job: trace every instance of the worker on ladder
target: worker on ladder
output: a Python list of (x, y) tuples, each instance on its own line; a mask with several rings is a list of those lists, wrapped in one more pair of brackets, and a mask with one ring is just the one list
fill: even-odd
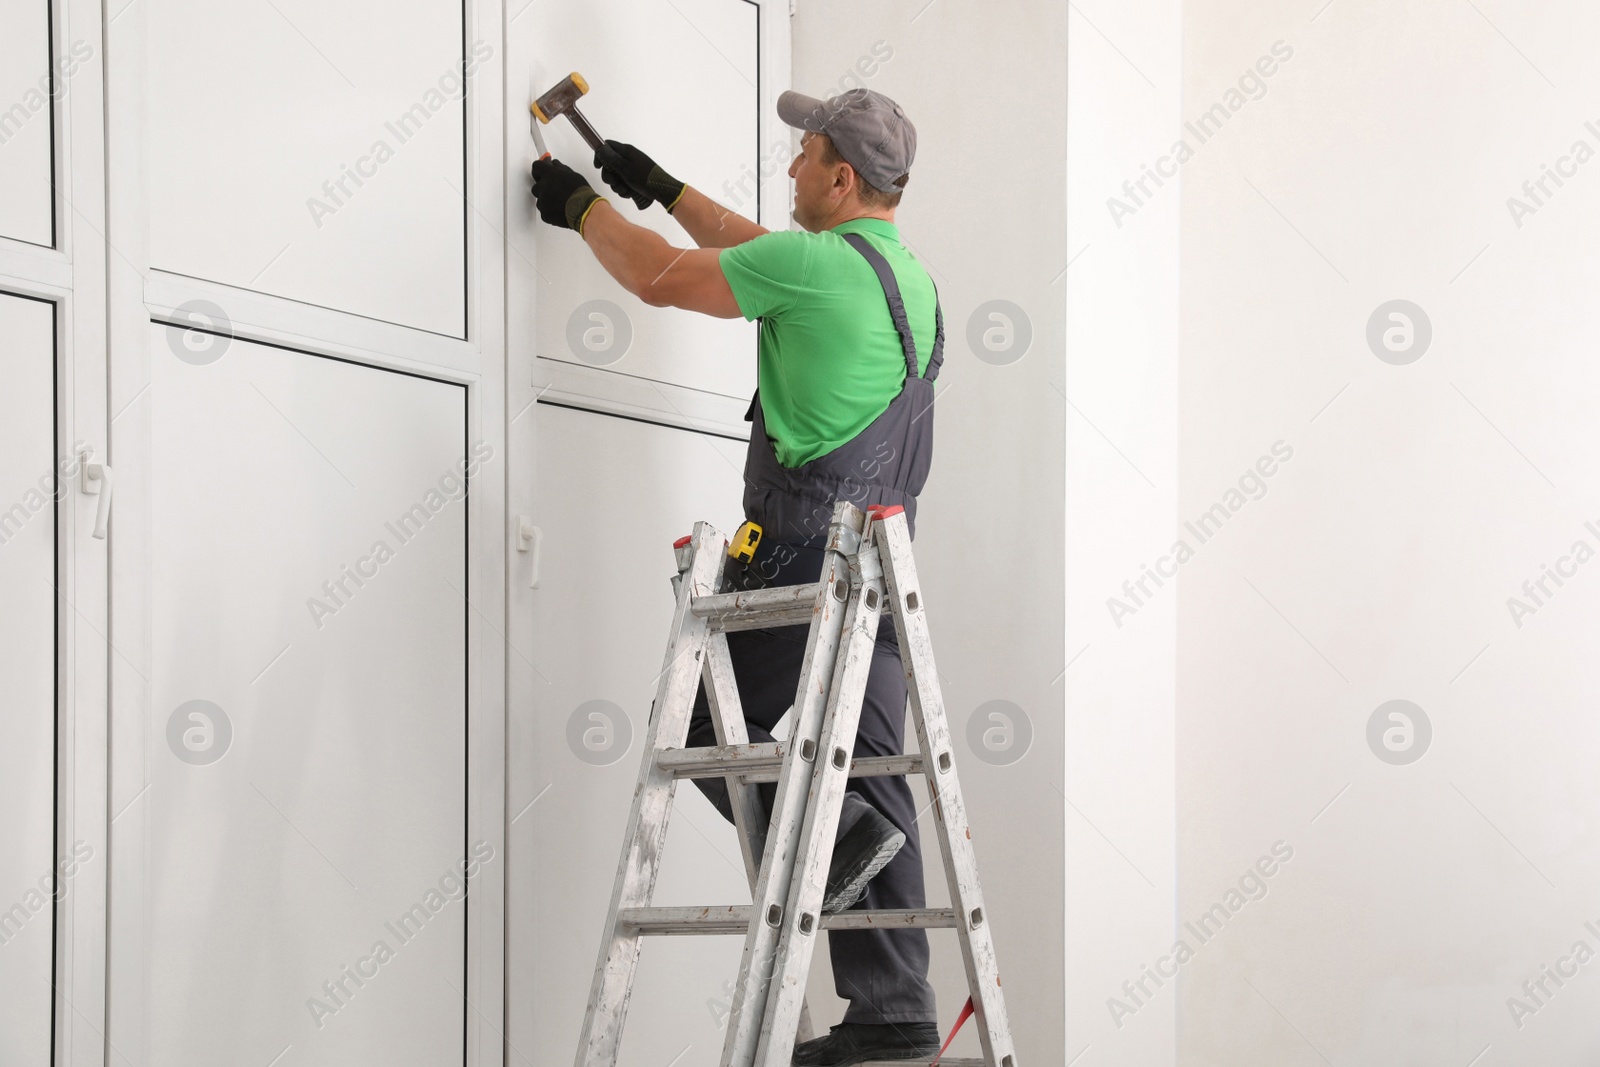
[[(632, 223), (580, 175), (553, 158), (533, 163), (533, 194), (544, 222), (577, 230), (604, 268), (643, 302), (721, 317), (759, 320), (756, 393), (751, 402), (743, 504), (754, 549), (727, 564), (732, 589), (817, 582), (834, 501), (903, 506), (913, 533), (917, 498), (931, 467), (934, 382), (942, 361), (942, 318), (933, 281), (901, 240), (893, 218), (917, 147), (914, 127), (896, 102), (871, 90), (855, 89), (825, 100), (785, 91), (777, 103), (779, 118), (804, 133), (792, 164), (797, 230), (770, 232), (672, 177), (637, 147), (609, 140), (594, 160), (608, 186), (641, 207), (660, 202), (700, 247), (678, 250), (653, 230)], [(826, 1035), (797, 1045), (793, 1064), (836, 1067), (878, 1059), (932, 1058), (939, 1046), (925, 930), (830, 931), (829, 947), (837, 994), (850, 1002), (843, 1021)], [(831, 861), (824, 910), (924, 908), (924, 886), (913, 796), (904, 776), (851, 778)], [(765, 741), (794, 698), (806, 645), (806, 626), (729, 634), (729, 647), (751, 742)], [(902, 754), (907, 692), (892, 618), (882, 615), (854, 750), (857, 757)], [(689, 731), (689, 747), (716, 744), (703, 686)], [(694, 782), (731, 821), (725, 780), (704, 777)], [(775, 788), (761, 788), (770, 813)]]

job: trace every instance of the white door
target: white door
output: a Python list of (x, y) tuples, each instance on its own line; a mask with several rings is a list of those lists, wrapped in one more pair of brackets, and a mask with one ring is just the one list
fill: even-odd
[(474, 73), (495, 55), (484, 38), (465, 41), (462, 0), (349, 0), (335, 5), (306, 0), (224, 5), (202, 0), (150, 0), (147, 16), (149, 259), (154, 268), (455, 337), (466, 337), (466, 230), (463, 71)]
[(466, 836), (466, 472), (480, 466), (467, 442), (465, 390), (460, 386), (221, 336), (152, 325), (152, 642), (144, 912), (150, 954), (144, 979), (150, 1062), (176, 1066), (271, 1060), (290, 1046), (295, 1065), (371, 1063), (429, 1065), (460, 1061), (463, 1040), (467, 864), (482, 866)]
[[(520, 721), (512, 736), (512, 899), (523, 902), (514, 950), (532, 949), (531, 967), (513, 967), (511, 1040), (542, 1065), (568, 1064), (575, 1052), (636, 780), (641, 747), (672, 618), (673, 541), (706, 520), (731, 533), (739, 520), (743, 442), (601, 414), (541, 405), (539, 488), (544, 525), (530, 662), (515, 665), (534, 673), (537, 715)], [(654, 938), (644, 950), (623, 1044), (622, 1064), (657, 1067), (688, 1046), (682, 1065), (715, 1063), (721, 1048), (729, 982), (739, 967), (741, 938)], [(748, 885), (735, 832), (693, 786), (679, 788), (656, 895), (659, 904), (748, 903)]]
[(0, 8), (0, 237), (47, 247), (54, 243), (52, 180), (53, 96), (66, 92), (69, 65), (78, 62), (68, 53), (59, 68), (52, 63), (49, 5), (43, 0), (24, 2), (10, 2)]
[(70, 886), (70, 870), (57, 882), (54, 851), (57, 636), (55, 605), (56, 568), (55, 304), (0, 292), (0, 377), (6, 384), (0, 392), (0, 736), (0, 951), (0, 1026), (6, 1063), (46, 1065), (50, 1055), (55, 899)]
[(502, 6), (493, 0), (213, 5), (184, 0), (119, 5), (107, 22), (109, 196), (112, 451), (120, 478), (112, 539), (111, 896), (105, 1043), (133, 1063), (173, 1065), (499, 1064), (501, 1039), (474, 1008), (499, 1001), (503, 799), (503, 377), (501, 246), (492, 203), (500, 194)]
[[(748, 217), (756, 218), (761, 154), (758, 139), (758, 5), (741, 0), (686, 0), (670, 4), (641, 4), (633, 0), (562, 0), (539, 5), (540, 40), (531, 91), (543, 93), (574, 69), (592, 86), (578, 107), (603, 136), (638, 145), (671, 173)], [(642, 305), (611, 279), (573, 234), (544, 228), (534, 234), (540, 280), (539, 354), (548, 361), (601, 367), (619, 374), (745, 398), (754, 388), (754, 361), (725, 358), (729, 352), (752, 349), (755, 326), (742, 320), (720, 320)], [(593, 164), (593, 153), (566, 119), (557, 119), (545, 137), (553, 154), (585, 175), (633, 220), (656, 229), (680, 246), (688, 243), (683, 231), (659, 205), (640, 212), (601, 183)]]
[[(528, 190), (528, 102), (575, 69), (591, 87), (578, 106), (604, 137), (634, 143), (683, 180), (769, 228), (787, 227), (791, 134), (774, 116), (775, 95), (788, 87), (788, 5), (780, 0), (687, 0), (661, 5), (618, 0), (543, 0), (530, 8), (511, 7), (507, 59), (508, 212), (509, 508), (543, 531), (539, 550), (513, 556), (509, 597), (508, 869), (507, 1040), (519, 1062), (565, 1066), (574, 1054), (598, 950), (672, 606), (673, 541), (704, 519), (731, 533), (740, 520), (746, 407), (755, 383), (754, 325), (645, 306), (610, 280), (576, 235), (538, 222)], [(742, 944), (739, 938), (666, 938), (645, 947), (622, 1048), (622, 1063), (644, 1067), (716, 1063)], [(656, 897), (659, 904), (746, 903), (750, 895), (734, 831), (692, 787), (680, 790)], [(544, 130), (552, 153), (587, 177), (627, 215), (683, 248), (693, 242), (658, 205), (641, 212), (602, 185), (587, 146), (563, 118)]]
[[(504, 540), (503, 3), (487, 0), (211, 5), (190, 1), (7, 0), (0, 12), (0, 790), (0, 1062), (24, 1064), (500, 1064), (500, 1031), (472, 1006), (501, 1002), (504, 845)], [(76, 477), (81, 443), (105, 472), (96, 496)]]

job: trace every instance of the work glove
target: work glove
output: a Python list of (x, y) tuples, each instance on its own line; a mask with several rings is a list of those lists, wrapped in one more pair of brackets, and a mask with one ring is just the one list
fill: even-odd
[(653, 202), (658, 202), (670, 212), (686, 190), (686, 184), (670, 176), (648, 155), (632, 145), (614, 140), (608, 140), (596, 151), (594, 163), (606, 183), (619, 195), (631, 198), (640, 209), (646, 208)]
[(558, 160), (550, 158), (533, 161), (531, 169), (533, 182), (532, 191), (540, 218), (548, 224), (572, 229), (580, 233), (584, 218), (595, 202), (603, 199), (583, 177)]

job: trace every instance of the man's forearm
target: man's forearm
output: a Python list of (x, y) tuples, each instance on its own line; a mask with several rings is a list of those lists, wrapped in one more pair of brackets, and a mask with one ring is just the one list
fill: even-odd
[(581, 226), (582, 237), (603, 268), (629, 292), (652, 306), (681, 308), (725, 319), (739, 318), (743, 313), (721, 268), (721, 248), (676, 248), (653, 230), (631, 223), (607, 201), (600, 199), (588, 209)]
[(631, 223), (605, 199), (594, 204), (584, 221), (582, 236), (604, 269), (630, 293), (648, 301), (652, 282), (668, 270), (679, 252), (654, 230)]
[(723, 248), (738, 245), (768, 232), (766, 228), (715, 202), (691, 186), (687, 186), (671, 212), (673, 217), (701, 248)]

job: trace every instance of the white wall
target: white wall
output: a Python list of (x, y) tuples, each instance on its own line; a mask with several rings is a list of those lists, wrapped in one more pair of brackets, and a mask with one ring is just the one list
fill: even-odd
[(1068, 775), (1067, 1057), (1083, 1056), (1082, 1064), (1143, 1066), (1175, 1063), (1174, 986), (1147, 982), (1132, 1014), (1111, 1011), (1109, 1001), (1171, 946), (1175, 921), (1174, 668), (1177, 598), (1171, 583), (1159, 588), (1149, 578), (1132, 615), (1110, 609), (1124, 582), (1138, 581), (1171, 539), (1179, 491), (1177, 420), (1179, 191), (1171, 181), (1133, 217), (1113, 218), (1106, 201), (1170, 140), (1179, 120), (1182, 87), (1181, 5), (1173, 0), (1145, 0), (1129, 4), (1086, 3), (1075, 6), (1069, 25), (1068, 201), (1071, 266), (1066, 275), (1068, 395), (1066, 558)]
[[(1584, 543), (1594, 553), (1596, 520), (1594, 292), (1600, 261), (1587, 239), (1600, 215), (1600, 170), (1563, 161), (1577, 142), (1600, 149), (1590, 43), (1600, 28), (1592, 5), (1302, 3), (1284, 8), (1227, 0), (1186, 5), (1184, 116), (1198, 117), (1280, 40), (1291, 57), (1184, 167), (1180, 519), (1200, 515), (1281, 439), (1294, 454), (1184, 567), (1178, 618), (1179, 919), (1196, 919), (1281, 839), (1294, 855), (1186, 966), (1179, 1024), (1184, 1062), (1590, 1064), (1600, 1049), (1592, 1024), (1600, 994), (1592, 963), (1533, 999), (1520, 986), (1584, 942), (1593, 953), (1600, 793), (1595, 787), (1594, 640), (1600, 607), (1588, 565), (1532, 598), (1521, 587)], [(1395, 353), (1369, 344), (1369, 318), (1390, 300), (1412, 301), (1431, 324), (1431, 344)], [(1413, 701), (1431, 725), (1431, 741), (1395, 734), (1396, 753), (1368, 737), (1373, 714), (1390, 700)], [(1548, 166), (1569, 172), (1533, 199), (1521, 187)], [(1538, 610), (1516, 621), (1509, 597)], [(1517, 220), (1508, 197), (1537, 209)], [(1513, 1019), (1512, 996), (1537, 1012)]]
[[(918, 128), (918, 154), (897, 220), (903, 236), (929, 269), (944, 305), (947, 345), (937, 410), (936, 458), (920, 512), (917, 551), (952, 729), (962, 739), (976, 718), (999, 745), (1006, 722), (987, 718), (998, 708), (1016, 731), (1007, 751), (957, 751), (1020, 1063), (1065, 1063), (1063, 1028), (1063, 649), (1062, 576), (1065, 299), (1062, 272), (1068, 257), (1064, 209), (1066, 86), (1065, 6), (1029, 2), (996, 19), (993, 9), (922, 0), (866, 6), (829, 0), (801, 0), (794, 22), (794, 87), (819, 96), (861, 83), (899, 101)], [(949, 935), (933, 931), (934, 981), (945, 1029), (966, 999), (958, 952)], [(969, 330), (1005, 329), (983, 305), (998, 299), (1014, 304), (1012, 345), (981, 360), (969, 342)], [(818, 952), (811, 990), (822, 1022), (836, 1021), (825, 954)], [(929, 853), (929, 903), (948, 899), (934, 853)], [(976, 1036), (965, 1032), (955, 1047), (976, 1055)], [(1024, 323), (1032, 343), (1020, 348)]]

